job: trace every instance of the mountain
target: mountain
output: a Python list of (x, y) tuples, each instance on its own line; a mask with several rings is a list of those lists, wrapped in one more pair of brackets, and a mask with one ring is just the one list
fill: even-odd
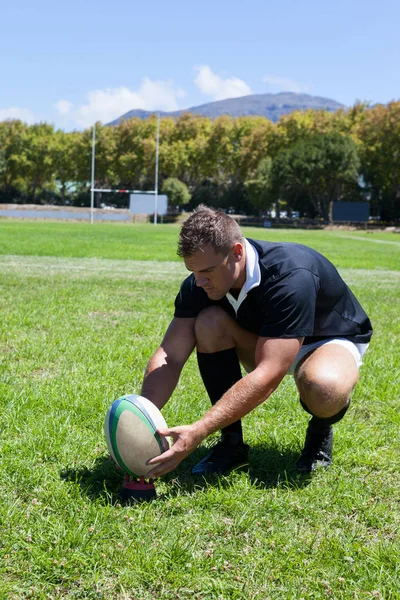
[[(346, 106), (333, 100), (315, 96), (290, 92), (283, 92), (276, 94), (257, 94), (217, 101), (181, 110), (169, 112), (160, 111), (160, 117), (177, 117), (183, 113), (187, 112), (211, 118), (223, 115), (229, 115), (233, 117), (253, 115), (263, 116), (274, 122), (278, 121), (281, 116), (298, 110), (317, 109), (333, 112)], [(133, 117), (145, 119), (156, 112), (136, 109), (130, 111), (108, 124), (117, 125), (122, 121)]]

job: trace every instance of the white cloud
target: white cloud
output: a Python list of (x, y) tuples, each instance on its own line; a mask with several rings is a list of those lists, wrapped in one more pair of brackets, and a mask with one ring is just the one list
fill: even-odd
[(72, 103), (67, 100), (59, 100), (55, 105), (55, 107), (60, 114), (63, 115), (67, 115), (72, 111), (73, 105)]
[(271, 87), (276, 91), (289, 91), (299, 93), (309, 91), (309, 86), (284, 77), (274, 76), (270, 76), (266, 75), (268, 76), (264, 76), (263, 80), (267, 85)]
[(34, 116), (32, 112), (28, 109), (17, 107), (9, 107), (11, 108), (1, 109), (0, 107), (0, 122), (6, 120), (17, 119), (30, 124), (34, 123)]
[(252, 93), (250, 87), (242, 80), (236, 77), (229, 77), (224, 79), (213, 72), (210, 67), (206, 65), (203, 65), (196, 68), (198, 74), (195, 80), (195, 84), (204, 94), (213, 98), (213, 100), (220, 100), (224, 99), (244, 96)]
[(91, 126), (96, 121), (107, 123), (134, 109), (171, 111), (179, 109), (178, 100), (185, 95), (183, 90), (175, 87), (171, 81), (155, 81), (145, 78), (136, 92), (126, 87), (101, 89), (88, 92), (86, 104), (73, 108), (72, 104), (65, 100), (57, 102), (56, 107), (60, 114), (69, 116), (79, 125), (85, 127)]

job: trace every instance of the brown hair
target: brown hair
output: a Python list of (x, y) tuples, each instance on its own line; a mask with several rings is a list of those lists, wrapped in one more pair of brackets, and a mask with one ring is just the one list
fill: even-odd
[(202, 205), (199, 205), (183, 224), (179, 236), (177, 254), (181, 257), (186, 257), (195, 253), (207, 244), (211, 244), (216, 253), (228, 253), (232, 246), (237, 242), (243, 243), (244, 239), (238, 224), (235, 220), (222, 211)]

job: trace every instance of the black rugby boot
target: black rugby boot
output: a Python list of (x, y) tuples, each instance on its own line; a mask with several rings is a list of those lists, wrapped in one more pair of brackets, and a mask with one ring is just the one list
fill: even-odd
[(217, 474), (223, 475), (236, 468), (246, 465), (248, 462), (248, 456), (249, 446), (243, 443), (242, 436), (239, 434), (232, 433), (223, 435), (221, 439), (202, 460), (193, 467), (192, 474), (196, 475)]
[(305, 443), (301, 454), (296, 464), (296, 468), (299, 473), (306, 474), (310, 474), (318, 468), (326, 468), (330, 466), (332, 461), (333, 431), (331, 424), (325, 427), (321, 427), (321, 420), (314, 416), (309, 422), (306, 434)]

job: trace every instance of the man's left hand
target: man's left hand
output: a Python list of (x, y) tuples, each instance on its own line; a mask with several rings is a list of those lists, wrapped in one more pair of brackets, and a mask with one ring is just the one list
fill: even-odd
[(194, 451), (204, 438), (200, 435), (197, 426), (194, 424), (159, 430), (158, 433), (163, 436), (172, 438), (173, 444), (170, 449), (160, 455), (149, 460), (146, 464), (156, 466), (148, 474), (149, 478), (159, 477), (175, 469), (190, 453)]

